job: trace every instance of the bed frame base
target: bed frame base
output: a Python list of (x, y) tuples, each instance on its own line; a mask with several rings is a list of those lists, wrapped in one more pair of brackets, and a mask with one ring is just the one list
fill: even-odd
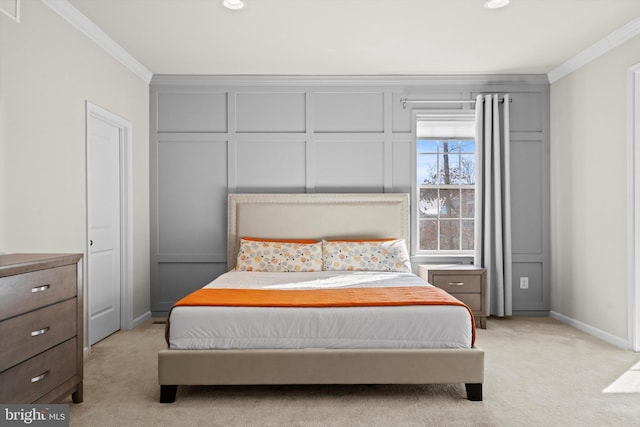
[[(160, 403), (172, 403), (176, 401), (176, 395), (178, 392), (178, 385), (160, 385)], [(482, 384), (464, 384), (467, 391), (467, 399), (473, 402), (482, 402)]]
[(161, 385), (160, 392), (160, 403), (172, 403), (175, 401), (177, 392), (177, 385)]
[[(483, 396), (482, 383), (466, 383), (465, 386), (467, 395), (467, 399), (471, 401), (483, 401)], [(175, 399), (175, 391), (174, 393), (174, 401)]]
[(175, 401), (178, 385), (275, 385), (298, 384), (444, 384), (465, 383), (468, 401), (482, 401), (482, 386), (484, 379), (484, 352), (479, 348), (465, 349), (323, 349), (277, 350), (163, 350), (158, 354), (158, 367), (161, 403), (170, 403)]
[[(160, 403), (171, 403), (175, 402), (177, 393), (178, 385), (161, 385), (160, 394)], [(467, 395), (467, 399), (470, 401), (483, 401), (482, 383), (476, 383), (470, 384), (465, 384)]]

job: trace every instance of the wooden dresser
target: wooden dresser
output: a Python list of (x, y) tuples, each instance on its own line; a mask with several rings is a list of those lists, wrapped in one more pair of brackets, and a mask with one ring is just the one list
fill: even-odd
[(74, 403), (82, 402), (83, 358), (83, 317), (82, 254), (12, 254), (0, 256), (0, 403), (56, 403), (71, 395)]
[(457, 264), (441, 265), (423, 264), (419, 266), (419, 276), (433, 285), (438, 287), (444, 290), (466, 304), (473, 311), (477, 327), (486, 328), (486, 272), (484, 268), (468, 265)]

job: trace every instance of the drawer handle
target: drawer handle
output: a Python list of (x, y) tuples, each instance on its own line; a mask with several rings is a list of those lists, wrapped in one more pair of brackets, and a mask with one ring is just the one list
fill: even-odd
[(31, 378), (31, 383), (35, 383), (43, 380), (47, 376), (49, 375), (49, 371), (45, 371), (45, 372), (41, 374)]
[(48, 325), (47, 327), (37, 330), (32, 331), (31, 333), (31, 337), (34, 337), (45, 334), (46, 333), (50, 330), (50, 327)]
[(465, 283), (463, 282), (448, 282), (449, 286), (464, 286)]
[(33, 293), (43, 292), (49, 289), (51, 285), (47, 284), (42, 286), (32, 288), (31, 291)]

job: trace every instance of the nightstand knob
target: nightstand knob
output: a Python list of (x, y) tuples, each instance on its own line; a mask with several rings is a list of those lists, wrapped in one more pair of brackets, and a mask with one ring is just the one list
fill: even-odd
[(40, 329), (32, 331), (30, 335), (32, 336), (30, 337), (34, 337), (42, 335), (46, 333), (50, 330), (50, 327), (48, 325), (47, 327)]
[(449, 286), (464, 286), (464, 282), (448, 282)]
[(31, 383), (35, 383), (43, 380), (48, 374), (49, 376), (49, 371), (45, 371), (45, 372), (37, 376), (31, 378)]
[(47, 284), (42, 286), (32, 288), (31, 291), (32, 293), (36, 293), (43, 292), (49, 289), (51, 285)]

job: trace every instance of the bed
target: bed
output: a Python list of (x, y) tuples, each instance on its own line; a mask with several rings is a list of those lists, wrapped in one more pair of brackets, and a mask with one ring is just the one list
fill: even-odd
[[(411, 330), (419, 334), (425, 329), (394, 325), (401, 311), (404, 318), (420, 318), (425, 325), (433, 323), (427, 316), (449, 316), (443, 310), (457, 310), (459, 320), (462, 307), (425, 307), (419, 304), (415, 306), (368, 307), (277, 307), (247, 311), (252, 307), (174, 307), (167, 321), (167, 339), (170, 346), (158, 353), (158, 374), (161, 402), (168, 403), (175, 401), (178, 386), (202, 385), (311, 384), (465, 384), (468, 400), (481, 401), (484, 376), (484, 352), (474, 345), (475, 326), (458, 327), (453, 317), (442, 323), (450, 329), (438, 331), (442, 345), (428, 348), (410, 344), (423, 337), (405, 336), (398, 332)], [(409, 196), (405, 194), (230, 194), (228, 198), (228, 226), (227, 247), (228, 271), (206, 287), (209, 295), (221, 292), (235, 292), (237, 287), (247, 287), (297, 293), (301, 289), (329, 286), (351, 294), (352, 288), (377, 288), (384, 292), (412, 288), (426, 292), (415, 275), (401, 271), (344, 273), (339, 266), (336, 270), (287, 273), (235, 270), (248, 236), (257, 240), (298, 239), (302, 238), (326, 242), (382, 241), (397, 240), (409, 244)], [(342, 330), (366, 322), (369, 330), (388, 335), (349, 344), (339, 336), (322, 335), (323, 341), (280, 340), (278, 346), (271, 341), (228, 339), (212, 343), (182, 328), (190, 324), (200, 331), (219, 323), (229, 331), (247, 329), (242, 323), (267, 324), (269, 319), (280, 318), (284, 325), (305, 324), (289, 316), (311, 314), (342, 322), (331, 330)], [(209, 321), (212, 312), (228, 321)], [(185, 315), (189, 309), (193, 320), (187, 321)], [(263, 318), (250, 316), (260, 315), (273, 311)], [(358, 321), (358, 316), (370, 321)]]

